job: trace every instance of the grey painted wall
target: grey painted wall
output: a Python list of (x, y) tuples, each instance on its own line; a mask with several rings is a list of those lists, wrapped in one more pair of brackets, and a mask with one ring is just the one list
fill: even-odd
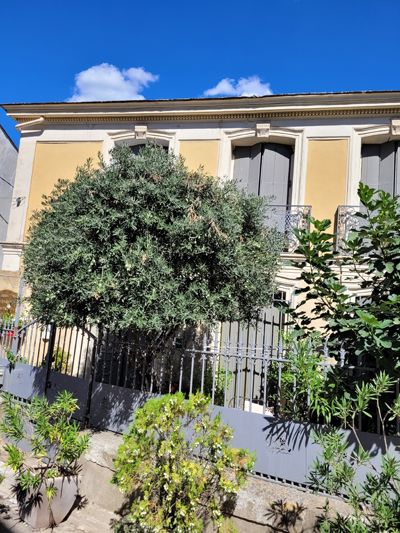
[[(7, 135), (4, 129), (0, 125), (0, 241), (6, 241), (7, 229), (11, 206), (16, 167), (18, 154), (18, 150)], [(2, 260), (3, 252), (0, 246), (0, 261)]]

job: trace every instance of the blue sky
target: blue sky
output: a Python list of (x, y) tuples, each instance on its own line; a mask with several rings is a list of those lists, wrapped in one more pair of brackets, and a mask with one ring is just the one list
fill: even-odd
[[(198, 97), (207, 94), (214, 95), (363, 90), (400, 90), (400, 0), (266, 0), (262, 1), (206, 0), (199, 2), (175, 0), (121, 0), (114, 2), (99, 0), (71, 0), (64, 2), (53, 0), (21, 0), (17, 2), (1, 2), (0, 102), (61, 101), (69, 99), (106, 99), (130, 97), (155, 98)], [(0, 121), (12, 136), (17, 139), (11, 122), (1, 113)]]

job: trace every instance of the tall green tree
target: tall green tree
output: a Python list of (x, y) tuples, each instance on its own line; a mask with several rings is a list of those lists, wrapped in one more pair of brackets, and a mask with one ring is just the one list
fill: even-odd
[[(297, 235), (299, 242), (298, 252), (305, 258), (300, 265), (304, 288), (299, 291), (303, 293), (304, 300), (293, 313), (297, 324), (306, 331), (316, 327), (309, 312), (303, 306), (304, 302), (313, 303), (314, 318), (322, 319), (325, 336), (333, 348), (343, 347), (356, 363), (366, 364), (376, 363), (378, 368), (390, 370), (399, 369), (400, 361), (400, 199), (382, 191), (374, 190), (363, 184), (359, 186), (360, 210), (356, 215), (354, 228), (342, 242), (339, 251), (334, 248), (337, 237), (329, 231), (331, 221), (311, 219), (312, 225), (311, 230), (298, 230)], [(357, 299), (354, 294), (360, 290), (365, 297)], [(356, 292), (349, 290), (350, 284), (357, 288)]]
[(67, 325), (91, 322), (114, 330), (130, 328), (152, 341), (163, 342), (179, 329), (200, 324), (211, 325), (220, 320), (252, 320), (272, 299), (275, 288), (274, 278), (278, 267), (282, 238), (277, 231), (265, 227), (265, 203), (262, 199), (248, 196), (232, 183), (225, 183), (200, 171), (189, 172), (182, 160), (156, 146), (145, 146), (136, 157), (126, 147), (114, 149), (110, 164), (103, 163), (96, 169), (89, 164), (79, 169), (73, 182), (60, 181), (51, 195), (43, 200), (43, 209), (35, 214), (24, 253), (25, 277), (31, 289), (30, 303), (33, 316), (43, 321)]

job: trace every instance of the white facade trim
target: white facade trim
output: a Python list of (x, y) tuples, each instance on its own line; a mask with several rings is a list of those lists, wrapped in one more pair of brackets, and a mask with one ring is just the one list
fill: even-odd
[(349, 176), (347, 192), (347, 205), (359, 205), (358, 191), (358, 187), (361, 180), (361, 174), (362, 156), (361, 158), (362, 144), (367, 142), (380, 144), (389, 141), (391, 136), (391, 126), (388, 122), (387, 124), (378, 124), (367, 126), (358, 126), (354, 127), (350, 141), (349, 166)]

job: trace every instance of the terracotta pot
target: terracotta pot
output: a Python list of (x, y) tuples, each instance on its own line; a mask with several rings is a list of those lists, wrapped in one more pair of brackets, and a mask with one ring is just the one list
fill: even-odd
[(77, 476), (61, 477), (55, 479), (54, 485), (57, 491), (50, 504), (47, 497), (44, 485), (40, 487), (39, 491), (34, 494), (31, 492), (26, 495), (24, 499), (19, 501), (20, 505), (20, 515), (21, 519), (33, 528), (46, 528), (57, 525), (62, 522), (72, 509), (79, 495), (79, 484)]

